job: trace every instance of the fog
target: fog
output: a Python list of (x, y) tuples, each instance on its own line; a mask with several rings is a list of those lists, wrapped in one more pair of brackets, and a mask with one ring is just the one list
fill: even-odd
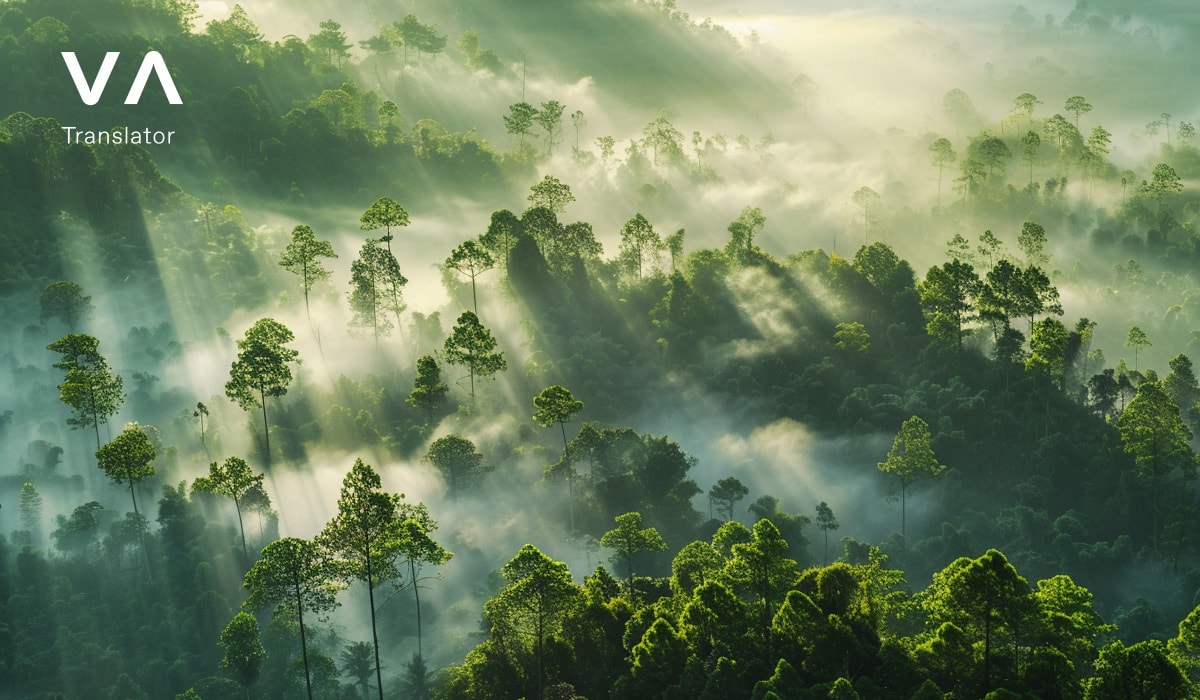
[[(608, 65), (556, 58), (555, 49), (572, 40), (591, 58), (622, 50), (586, 33), (537, 42), (559, 25), (476, 24), (501, 12), (430, 2), (331, 3), (261, 0), (242, 4), (269, 41), (310, 36), (322, 19), (336, 18), (354, 46), (346, 72), (363, 88), (399, 104), (404, 125), (432, 118), (454, 133), (471, 131), (497, 155), (504, 176), (493, 187), (454, 186), (425, 171), (391, 176), (428, 180), (429, 196), (401, 200), (412, 218), (392, 242), (407, 283), (402, 327), (378, 341), (347, 326), (350, 266), (368, 236), (358, 219), (375, 198), (393, 194), (387, 182), (344, 198), (296, 203), (245, 191), (195, 195), (241, 211), (223, 221), (249, 249), (255, 292), (233, 303), (222, 297), (241, 272), (187, 264), (183, 234), (199, 236), (206, 224), (190, 214), (145, 222), (162, 265), (156, 279), (109, 280), (94, 262), (103, 255), (85, 223), (63, 222), (60, 233), (74, 261), (64, 275), (90, 294), (97, 309), (85, 328), (123, 379), (131, 400), (99, 430), (105, 440), (133, 420), (156, 426), (171, 452), (137, 494), (149, 513), (163, 486), (204, 475), (209, 462), (240, 454), (263, 470), (261, 411), (244, 412), (223, 396), (237, 341), (258, 318), (273, 317), (293, 330), (301, 361), (287, 396), (267, 403), (286, 454), (265, 473), (281, 536), (313, 537), (336, 512), (339, 484), (357, 457), (379, 470), (385, 489), (426, 504), (440, 526), (434, 537), (455, 554), (423, 594), (423, 611), (442, 628), (426, 640), (435, 666), (462, 660), (495, 571), (528, 541), (568, 564), (577, 582), (611, 553), (590, 551), (567, 533), (564, 484), (540, 479), (561, 452), (559, 433), (533, 424), (531, 396), (560, 379), (532, 339), (538, 331), (497, 268), (479, 277), (479, 315), (496, 336), (510, 369), (493, 380), (476, 378), (477, 398), (467, 398), (462, 368), (442, 364), (452, 406), (424, 433), (401, 446), (395, 434), (351, 447), (352, 435), (319, 432), (335, 407), (359, 410), (342, 378), (401, 403), (412, 387), (416, 357), (436, 351), (441, 341), (415, 327), (412, 314), (438, 315), (443, 338), (470, 300), (466, 286), (446, 290), (442, 265), (453, 247), (484, 232), (495, 210), (525, 211), (530, 186), (549, 173), (570, 186), (575, 197), (558, 220), (591, 222), (607, 261), (617, 257), (621, 226), (640, 211), (662, 236), (685, 228), (687, 252), (725, 246), (731, 223), (746, 206), (761, 208), (767, 220), (755, 243), (777, 258), (817, 248), (849, 258), (866, 242), (886, 241), (918, 275), (946, 259), (946, 242), (957, 233), (973, 243), (989, 229), (1014, 253), (1023, 221), (1042, 222), (1068, 328), (1083, 316), (1099, 323), (1091, 347), (1103, 351), (1106, 367), (1133, 357), (1124, 340), (1130, 325), (1142, 326), (1154, 343), (1139, 354), (1138, 367), (1165, 375), (1171, 357), (1199, 351), (1193, 272), (1162, 268), (1124, 238), (1146, 234), (1114, 218), (1126, 196), (1118, 172), (1149, 180), (1152, 166), (1193, 150), (1168, 148), (1145, 125), (1169, 112), (1175, 124), (1200, 118), (1200, 58), (1194, 13), (1163, 1), (1119, 10), (1114, 2), (1093, 2), (1080, 12), (1072, 2), (977, 4), (680, 0), (677, 9), (727, 29), (732, 41), (635, 2), (610, 11), (604, 22), (626, 22), (673, 47), (694, 39), (693, 51), (665, 57), (698, 64), (658, 91), (646, 74), (626, 85)], [(785, 512), (813, 515), (817, 502), (829, 502), (842, 524), (836, 535), (883, 543), (898, 530), (900, 515), (875, 464), (885, 458), (892, 434), (831, 435), (789, 418), (762, 423), (756, 399), (713, 394), (681, 373), (657, 377), (644, 404), (630, 405), (621, 422), (641, 434), (668, 435), (698, 461), (689, 474), (702, 491), (691, 503), (707, 516), (705, 493), (719, 479), (734, 475), (751, 490), (736, 512), (748, 523), (747, 504), (769, 493)], [(91, 499), (102, 503), (110, 520), (124, 512), (129, 495), (95, 468), (93, 432), (69, 430), (54, 388), (62, 378), (45, 346), (67, 331), (61, 323), (37, 318), (37, 287), (0, 300), (8, 332), (0, 335), (0, 408), (14, 412), (0, 434), (5, 490), (0, 531), (19, 529), (16, 496), (24, 479), (38, 475), (44, 514), (34, 543), (51, 551), (54, 518)], [(1032, 127), (1027, 117), (1013, 117), (1015, 96), (1028, 92), (1039, 98), (1032, 119), (1044, 124), (1073, 95), (1085, 95), (1095, 108), (1079, 120), (1082, 134), (1101, 124), (1113, 134), (1109, 172), (1091, 182), (1069, 163), (1062, 201), (1046, 207), (1010, 197), (998, 204), (953, 210), (958, 163), (948, 167), (940, 192), (928, 145), (948, 137), (962, 160), (972, 136)], [(721, 367), (795, 346), (812, 330), (800, 324), (817, 312), (830, 327), (853, 312), (813, 285), (806, 309), (789, 302), (778, 278), (748, 272), (731, 283), (733, 303), (755, 334), (704, 352), (710, 367)], [(556, 99), (565, 105), (562, 142), (547, 156), (523, 162), (501, 116), (523, 96), (532, 105)], [(396, 54), (370, 58), (357, 44), (411, 11), (449, 36), (445, 54), (405, 66)], [(455, 497), (438, 471), (421, 459), (434, 439), (451, 433), (470, 438), (494, 469), (475, 492)], [(314, 286), (307, 314), (295, 278), (275, 264), (294, 226), (305, 223), (335, 248), (330, 281)], [(682, 160), (632, 158), (627, 151), (662, 110), (682, 135)], [(908, 495), (909, 538), (936, 535), (953, 497), (932, 486)], [(459, 33), (476, 27), (482, 46), (495, 49), (505, 69), (500, 76), (468, 70), (453, 45)], [(332, 622), (349, 640), (364, 638), (365, 604), (356, 585)], [(1065, 175), (1046, 136), (1031, 178), (1040, 183)], [(1139, 258), (1145, 279), (1133, 295), (1112, 269)], [(43, 454), (36, 440), (64, 449), (55, 469), (22, 468)], [(947, 114), (942, 99), (955, 88), (968, 93), (974, 113)], [(384, 644), (401, 659), (416, 650), (404, 624)], [(866, 185), (881, 196), (866, 221), (852, 194)], [(201, 2), (202, 24), (228, 15), (233, 3)], [(1015, 152), (1006, 176), (1017, 193), (1029, 169)], [(204, 445), (192, 410), (199, 400), (211, 409)], [(614, 160), (602, 164), (596, 138), (615, 138)], [(990, 352), (990, 331), (977, 324), (970, 344)], [(570, 113), (586, 115), (576, 156)], [(1180, 207), (1176, 214), (1187, 231), (1198, 212)], [(1200, 169), (1179, 167), (1190, 191)], [(716, 64), (729, 65), (707, 83), (699, 75)], [(585, 409), (566, 429), (597, 419)], [(585, 2), (579, 12), (600, 12), (605, 3)], [(167, 178), (190, 177), (163, 164)], [(708, 145), (692, 150), (693, 131)]]

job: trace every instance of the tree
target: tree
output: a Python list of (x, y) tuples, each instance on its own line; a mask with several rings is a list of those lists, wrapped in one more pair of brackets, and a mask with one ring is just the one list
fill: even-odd
[(766, 219), (761, 208), (746, 206), (739, 215), (727, 228), (730, 234), (730, 239), (727, 243), (725, 249), (726, 254), (732, 258), (746, 264), (756, 259), (754, 242), (754, 238), (764, 226)]
[[(398, 509), (398, 518), (400, 522), (397, 535), (397, 550), (399, 558), (406, 564), (409, 571), (408, 585), (412, 587), (415, 599), (418, 647), (417, 657), (423, 656), (422, 637), (421, 607), (419, 592), (422, 579), (421, 570), (425, 564), (438, 566), (450, 560), (454, 556), (429, 536), (437, 527), (437, 523), (430, 517), (424, 504), (414, 505), (404, 502), (402, 497)], [(490, 467), (480, 467), (479, 471), (492, 469)]]
[(1031, 119), (1035, 106), (1042, 103), (1037, 97), (1030, 93), (1023, 93), (1014, 99), (1015, 110), (1025, 115), (1027, 119)]
[(658, 258), (658, 252), (664, 248), (663, 241), (648, 221), (641, 213), (637, 213), (634, 217), (625, 223), (620, 232), (620, 259), (624, 268), (629, 272), (634, 273), (637, 279), (641, 280), (643, 268), (643, 261), (655, 262)]
[(879, 194), (869, 187), (863, 186), (853, 193), (851, 199), (854, 204), (862, 209), (864, 224), (864, 245), (867, 244), (870, 219), (870, 207), (880, 200)]
[(250, 689), (258, 679), (262, 663), (267, 653), (261, 641), (258, 623), (253, 615), (244, 611), (239, 611), (221, 632), (218, 645), (225, 651), (218, 667), (231, 669), (237, 680), (246, 690), (248, 699)]
[(1125, 451), (1133, 456), (1137, 478), (1148, 490), (1149, 503), (1152, 515), (1152, 531), (1154, 546), (1157, 551), (1160, 525), (1166, 513), (1163, 501), (1167, 496), (1166, 488), (1172, 479), (1181, 482), (1194, 480), (1197, 475), (1197, 455), (1189, 444), (1192, 434), (1181, 419), (1179, 410), (1159, 381), (1144, 381), (1138, 388), (1135, 396), (1121, 413), (1116, 422)]
[(927, 319), (926, 329), (931, 336), (953, 344), (961, 351), (963, 346), (963, 327), (976, 317), (971, 313), (975, 307), (975, 300), (982, 287), (981, 281), (971, 265), (958, 259), (930, 268), (925, 279), (917, 287), (921, 304)]
[(525, 102), (520, 102), (509, 106), (509, 114), (503, 117), (506, 131), (510, 134), (518, 135), (520, 145), (524, 147), (524, 137), (531, 130), (538, 113), (536, 108)]
[(493, 268), (495, 264), (495, 260), (482, 244), (472, 240), (467, 240), (452, 251), (451, 255), (445, 261), (446, 266), (468, 277), (471, 281), (473, 310), (478, 315), (476, 291), (476, 277)]
[(304, 611), (319, 615), (336, 609), (337, 603), (332, 567), (318, 546), (311, 541), (295, 538), (283, 538), (267, 545), (262, 551), (260, 557), (246, 574), (244, 584), (250, 593), (243, 605), (244, 609), (257, 610), (273, 605), (275, 614), (295, 614), (298, 622), (306, 684), (309, 700), (313, 697), (310, 667), (307, 649)]
[(1037, 322), (1032, 326), (1030, 338), (1030, 353), (1025, 365), (1026, 371), (1043, 371), (1055, 385), (1062, 386), (1066, 365), (1069, 336), (1067, 328), (1059, 320), (1048, 317)]
[(393, 198), (385, 196), (376, 200), (360, 217), (360, 229), (366, 231), (372, 231), (385, 228), (385, 235), (380, 239), (387, 244), (389, 254), (391, 250), (390, 244), (393, 239), (390, 228), (408, 226), (410, 221), (408, 212)]
[(369, 686), (370, 678), (375, 675), (375, 668), (373, 658), (373, 648), (370, 642), (351, 642), (343, 649), (340, 655), (340, 670), (348, 676), (356, 680), (357, 684), (362, 688), (364, 697), (369, 697)]
[(505, 637), (511, 634), (532, 639), (537, 668), (537, 698), (542, 699), (545, 682), (544, 663), (545, 643), (560, 627), (569, 610), (573, 608), (581, 593), (572, 581), (569, 569), (564, 563), (552, 560), (531, 544), (526, 544), (513, 558), (501, 568), (501, 575), (508, 583), (498, 594), (484, 603), (484, 616), (491, 625), (493, 637)]
[(50, 284), (43, 290), (40, 301), (40, 318), (43, 323), (52, 318), (57, 318), (63, 322), (71, 333), (75, 332), (77, 324), (88, 319), (95, 309), (90, 296), (84, 295), (82, 287), (72, 282), (66, 281), (59, 281)]
[(1050, 260), (1044, 251), (1047, 240), (1045, 228), (1035, 222), (1025, 221), (1017, 238), (1018, 245), (1026, 256), (1026, 264), (1030, 266), (1037, 266), (1044, 265)]
[(315, 283), (328, 279), (331, 273), (318, 258), (337, 258), (329, 242), (317, 238), (310, 226), (298, 225), (292, 230), (292, 238), (281, 257), (279, 263), (282, 267), (301, 277), (306, 307), (306, 315), (309, 311), (309, 292)]
[(269, 424), (266, 397), (279, 397), (285, 395), (292, 378), (290, 363), (297, 362), (299, 352), (285, 345), (294, 339), (293, 333), (285, 326), (270, 318), (264, 318), (256, 322), (246, 333), (244, 338), (237, 341), (238, 355), (231, 367), (230, 380), (225, 383), (225, 395), (246, 411), (261, 406), (264, 420), (265, 452), (266, 464), (270, 466)]
[(476, 376), (486, 377), (508, 368), (502, 352), (495, 350), (497, 343), (488, 329), (481, 324), (474, 312), (466, 311), (459, 318), (444, 346), (448, 363), (464, 366), (469, 370), (470, 384), (470, 394), (473, 402), (475, 397), (474, 381)]
[(217, 44), (232, 47), (240, 59), (245, 60), (250, 49), (262, 43), (263, 36), (256, 24), (251, 20), (240, 4), (234, 6), (227, 20), (212, 20), (206, 26), (206, 32)]
[(1153, 346), (1147, 335), (1143, 330), (1136, 326), (1132, 326), (1129, 330), (1125, 342), (1125, 347), (1133, 349), (1135, 354), (1135, 364), (1134, 371), (1137, 372), (1138, 368), (1138, 355), (1139, 351), (1148, 347)]
[(43, 498), (32, 482), (26, 481), (22, 486), (19, 496), (19, 518), (22, 528), (30, 533), (31, 537), (36, 536), (41, 527)]
[(670, 256), (671, 270), (673, 274), (677, 271), (677, 263), (683, 260), (684, 247), (685, 229), (680, 229), (674, 233), (667, 236), (664, 240), (664, 244)]
[(487, 230), (479, 237), (482, 244), (498, 258), (503, 260), (505, 272), (508, 273), (511, 252), (516, 245), (521, 228), (521, 221), (510, 210), (502, 210), (493, 213)]
[(632, 594), (634, 590), (633, 586), (634, 572), (634, 555), (643, 552), (666, 551), (667, 545), (656, 529), (652, 527), (642, 528), (642, 515), (637, 512), (629, 512), (616, 516), (615, 520), (617, 527), (605, 533), (600, 540), (600, 545), (615, 550), (614, 561), (623, 563), (628, 572), (627, 587)]
[(794, 584), (798, 564), (789, 557), (789, 546), (773, 522), (768, 519), (760, 519), (752, 529), (752, 538), (750, 542), (732, 544), (730, 559), (723, 572), (735, 584), (750, 591), (762, 605), (761, 630), (766, 634), (774, 614), (774, 606)]
[(430, 446), (424, 459), (440, 471), (446, 480), (449, 492), (452, 499), (495, 468), (482, 463), (483, 455), (476, 451), (475, 445), (469, 440), (460, 436), (451, 434), (435, 440)]
[(1171, 662), (1164, 644), (1159, 640), (1146, 640), (1128, 647), (1116, 640), (1100, 650), (1095, 666), (1095, 676), (1087, 680), (1085, 697), (1089, 700), (1118, 700), (1131, 697), (1153, 698), (1157, 700), (1183, 700), (1194, 696), (1190, 685), (1178, 666)]
[(91, 336), (72, 333), (48, 345), (46, 349), (63, 354), (62, 359), (53, 366), (67, 372), (63, 382), (58, 385), (60, 400), (73, 410), (73, 416), (66, 421), (73, 429), (81, 429), (88, 425), (94, 428), (98, 450), (100, 446), (99, 425), (118, 412), (125, 399), (122, 378), (111, 371), (105, 359), (98, 351), (98, 340)]
[(127, 483), (134, 509), (134, 514), (148, 573), (149, 575), (149, 557), (145, 550), (144, 537), (144, 521), (137, 506), (136, 495), (136, 483), (155, 474), (153, 463), (156, 456), (156, 451), (145, 430), (136, 423), (129, 423), (117, 437), (97, 450), (96, 455), (98, 467), (111, 479), (118, 483)]
[(938, 138), (929, 147), (930, 158), (933, 166), (937, 168), (938, 174), (938, 203), (940, 206), (941, 198), (943, 173), (945, 166), (950, 164), (956, 161), (957, 156), (950, 141), (945, 138)]
[(561, 131), (561, 120), (565, 107), (555, 99), (542, 104), (534, 119), (544, 130), (547, 150), (547, 154), (551, 154), (558, 142)]
[(587, 125), (587, 120), (584, 114), (581, 110), (577, 110), (571, 114), (571, 120), (575, 132), (574, 151), (578, 153), (580, 145), (580, 133), (582, 128)]
[(1182, 121), (1177, 124), (1177, 133), (1181, 144), (1186, 145), (1196, 136), (1196, 128), (1191, 122)]
[(418, 359), (417, 364), (417, 374), (414, 388), (406, 399), (406, 403), (413, 407), (427, 412), (429, 422), (432, 423), (435, 408), (443, 402), (448, 391), (448, 387), (441, 381), (440, 368), (435, 358), (429, 354)]
[(1093, 107), (1084, 97), (1076, 95), (1068, 98), (1065, 103), (1064, 110), (1075, 115), (1077, 128), (1079, 123), (1079, 119), (1082, 114), (1092, 111)]
[(710, 490), (708, 494), (711, 503), (716, 503), (719, 513), (724, 510), (726, 522), (734, 519), (734, 509), (736, 502), (741, 500), (748, 495), (749, 489), (737, 479), (733, 477), (728, 477), (718, 481)]
[(998, 169), (1003, 173), (1007, 161), (1012, 158), (1012, 153), (1003, 139), (985, 133), (984, 139), (972, 144), (972, 151), (980, 163), (988, 168), (988, 179), (993, 175), (994, 170)]
[(193, 416), (199, 420), (202, 446), (204, 446), (207, 455), (208, 449), (206, 439), (205, 426), (206, 420), (209, 415), (209, 408), (202, 402), (197, 402), (196, 407), (193, 411)]
[(1031, 187), (1033, 184), (1033, 167), (1037, 158), (1037, 153), (1041, 143), (1040, 136), (1035, 132), (1031, 130), (1026, 133), (1021, 139), (1022, 148), (1021, 153), (1021, 160), (1029, 166), (1030, 177), (1029, 182)]
[(407, 65), (407, 49), (410, 45), (418, 51), (418, 63), (423, 53), (437, 54), (442, 52), (445, 48), (447, 37), (437, 31), (435, 27), (420, 22), (415, 15), (408, 14), (400, 21), (394, 24), (405, 48), (405, 61)]
[(544, 175), (543, 180), (530, 187), (531, 193), (527, 198), (531, 205), (531, 209), (540, 207), (546, 209), (555, 214), (560, 214), (565, 210), (565, 206), (576, 200), (569, 186), (550, 175)]
[(351, 291), (349, 301), (354, 314), (352, 325), (366, 328), (368, 320), (377, 343), (380, 336), (388, 334), (393, 326), (391, 321), (382, 315), (388, 311), (393, 313), (397, 325), (401, 324), (400, 315), (406, 307), (402, 299), (402, 289), (408, 281), (401, 272), (397, 261), (390, 251), (377, 246), (378, 241), (369, 238), (360, 251), (360, 257), (351, 264)]
[(828, 565), (828, 534), (830, 530), (837, 530), (839, 525), (831, 509), (826, 502), (822, 501), (818, 505), (816, 509), (816, 521), (818, 528), (822, 530), (824, 535), (824, 563)]
[(233, 498), (239, 522), (239, 527), (245, 560), (249, 562), (248, 550), (246, 544), (242, 511), (242, 500), (251, 489), (262, 489), (264, 474), (254, 474), (249, 464), (239, 457), (230, 456), (220, 466), (215, 462), (210, 463), (209, 476), (196, 478), (192, 485), (192, 490)]
[(928, 424), (920, 417), (915, 415), (904, 421), (895, 437), (884, 462), (877, 463), (877, 467), (881, 472), (894, 478), (895, 482), (899, 487), (902, 506), (902, 543), (906, 542), (906, 489), (916, 481), (926, 476), (938, 476), (946, 467), (939, 464), (931, 445), (931, 436)]
[(600, 151), (602, 163), (606, 168), (609, 159), (614, 155), (615, 149), (615, 139), (611, 136), (601, 136), (596, 138), (596, 144)]
[(346, 34), (342, 32), (340, 23), (330, 19), (319, 22), (320, 32), (309, 36), (308, 43), (313, 50), (318, 53), (323, 53), (327, 62), (332, 64), (336, 56), (339, 67), (342, 59), (349, 57), (349, 49), (351, 45), (346, 40)]
[(371, 467), (358, 458), (344, 480), (338, 502), (338, 511), (316, 538), (324, 550), (330, 553), (337, 565), (337, 576), (344, 581), (360, 580), (367, 584), (375, 659), (376, 675), (380, 700), (384, 697), (380, 667), (378, 635), (376, 625), (375, 584), (400, 576), (394, 561), (399, 551), (398, 530), (403, 521), (398, 520), (399, 496), (382, 491), (380, 477)]
[(660, 153), (666, 155), (673, 161), (682, 156), (683, 152), (680, 144), (684, 135), (668, 121), (665, 109), (661, 109), (657, 117), (643, 128), (644, 143), (651, 148), (653, 155), (653, 163), (657, 166)]

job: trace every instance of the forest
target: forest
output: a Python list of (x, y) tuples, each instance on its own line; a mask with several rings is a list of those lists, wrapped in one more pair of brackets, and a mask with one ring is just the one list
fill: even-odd
[[(677, 0), (545, 0), (197, 3), (192, 0), (0, 0), (0, 420), (0, 699), (590, 699), (1159, 699), (1200, 697), (1200, 379), (1200, 152), (1196, 131), (1200, 22), (1170, 1), (1056, 0), (949, 9), (940, 4)], [(171, 143), (87, 142), (66, 133), (174, 132)], [(180, 99), (142, 64), (151, 50), (160, 56)]]

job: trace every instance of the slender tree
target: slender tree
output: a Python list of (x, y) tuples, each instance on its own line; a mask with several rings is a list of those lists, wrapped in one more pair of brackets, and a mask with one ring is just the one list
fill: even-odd
[(941, 198), (943, 174), (945, 167), (957, 160), (957, 156), (950, 141), (945, 138), (938, 138), (929, 147), (930, 158), (933, 166), (937, 168), (938, 174), (938, 203), (940, 207)]
[(899, 488), (902, 507), (902, 548), (906, 540), (906, 498), (907, 488), (918, 479), (928, 476), (937, 476), (945, 467), (938, 462), (931, 445), (931, 436), (928, 424), (918, 416), (912, 416), (904, 422), (895, 437), (885, 461), (877, 464), (878, 470), (892, 477)]
[(370, 610), (377, 682), (380, 700), (384, 697), (379, 656), (379, 645), (376, 621), (375, 584), (399, 577), (394, 561), (399, 551), (398, 529), (402, 523), (398, 518), (400, 496), (382, 491), (380, 476), (359, 458), (344, 479), (338, 504), (338, 511), (318, 536), (317, 541), (335, 560), (339, 577), (346, 582), (360, 580), (367, 584)]
[(292, 239), (281, 256), (279, 264), (289, 271), (300, 276), (303, 290), (307, 315), (309, 311), (309, 292), (316, 283), (328, 279), (331, 273), (321, 262), (319, 258), (337, 258), (329, 242), (317, 238), (310, 226), (298, 225), (292, 230)]
[(628, 512), (615, 517), (616, 527), (603, 535), (600, 540), (600, 546), (615, 550), (614, 561), (623, 564), (628, 573), (627, 588), (633, 595), (634, 565), (634, 555), (644, 552), (666, 551), (667, 545), (655, 527), (642, 528), (642, 515), (638, 512)]
[(736, 502), (741, 500), (749, 494), (749, 489), (737, 479), (733, 477), (728, 477), (718, 481), (710, 490), (708, 494), (710, 501), (718, 505), (718, 512), (724, 511), (726, 521), (734, 520), (734, 510)]
[(1153, 346), (1147, 334), (1137, 326), (1132, 326), (1129, 330), (1125, 342), (1125, 346), (1134, 350), (1135, 356), (1135, 364), (1134, 371), (1138, 372), (1138, 356), (1139, 352), (1147, 347)]
[(829, 531), (839, 529), (839, 524), (831, 509), (823, 500), (817, 507), (816, 512), (816, 521), (818, 528), (822, 530), (824, 535), (824, 563), (828, 565), (828, 535)]
[[(560, 426), (564, 446), (562, 462), (570, 464), (568, 443), (565, 430), (565, 423), (584, 408), (584, 403), (576, 399), (568, 389), (559, 385), (553, 385), (546, 388), (532, 399), (536, 410), (532, 419), (546, 429), (556, 423)], [(568, 468), (567, 473), (571, 534), (575, 533), (574, 511), (573, 468)]]
[(384, 228), (386, 233), (380, 240), (387, 244), (388, 252), (392, 252), (390, 244), (393, 239), (390, 228), (408, 226), (410, 222), (408, 213), (396, 200), (386, 196), (376, 200), (360, 217), (361, 230), (372, 231)]
[(96, 455), (98, 466), (109, 478), (118, 483), (126, 483), (130, 492), (146, 567), (149, 575), (149, 558), (145, 548), (143, 519), (138, 508), (136, 497), (136, 483), (154, 474), (153, 462), (156, 456), (156, 451), (145, 430), (138, 423), (129, 423), (117, 437), (97, 450)]
[(304, 615), (306, 611), (320, 616), (338, 607), (332, 567), (319, 548), (311, 541), (295, 538), (283, 538), (267, 545), (244, 579), (244, 585), (249, 591), (249, 596), (243, 604), (243, 609), (256, 610), (275, 605), (275, 614), (295, 614), (298, 621), (306, 685), (309, 700), (313, 699), (310, 664), (308, 658)]
[(636, 279), (641, 279), (643, 271), (643, 265), (646, 260), (653, 263), (658, 259), (658, 252), (665, 247), (663, 241), (648, 221), (641, 213), (637, 213), (634, 217), (625, 223), (620, 233), (620, 258), (626, 270), (634, 274)]
[(574, 202), (575, 198), (571, 191), (569, 186), (550, 175), (545, 175), (542, 181), (530, 187), (531, 193), (527, 198), (531, 209), (542, 207), (557, 215), (563, 213), (567, 204)]
[(237, 341), (238, 355), (231, 367), (230, 379), (225, 385), (225, 395), (246, 411), (261, 406), (263, 414), (266, 464), (270, 466), (269, 424), (266, 398), (284, 396), (292, 379), (290, 364), (297, 361), (299, 353), (285, 345), (294, 339), (293, 333), (285, 326), (270, 318), (264, 318), (256, 322), (246, 333), (244, 338)]
[(494, 469), (494, 467), (482, 464), (483, 455), (477, 452), (475, 445), (468, 439), (452, 434), (437, 439), (430, 446), (425, 456), (425, 460), (439, 470), (446, 480), (451, 497), (455, 497), (472, 484)]
[(476, 290), (476, 278), (481, 274), (493, 268), (495, 264), (495, 260), (482, 244), (469, 239), (457, 247), (445, 261), (446, 266), (469, 278), (471, 282), (472, 293), (473, 311), (478, 314)]
[(246, 543), (242, 511), (242, 500), (251, 489), (262, 489), (264, 474), (254, 474), (249, 464), (239, 457), (230, 456), (220, 466), (215, 462), (210, 463), (209, 476), (196, 478), (191, 487), (195, 491), (230, 497), (234, 502), (239, 522), (239, 528), (245, 561), (249, 562), (248, 549)]
[(1064, 110), (1075, 115), (1076, 123), (1077, 128), (1079, 124), (1079, 119), (1082, 114), (1092, 111), (1093, 107), (1084, 97), (1076, 95), (1068, 98), (1065, 103)]

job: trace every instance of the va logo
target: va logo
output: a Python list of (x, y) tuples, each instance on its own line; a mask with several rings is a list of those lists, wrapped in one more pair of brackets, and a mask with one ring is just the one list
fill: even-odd
[[(101, 97), (119, 57), (120, 52), (107, 52), (94, 81), (89, 85), (74, 51), (61, 53), (81, 99), (86, 105), (95, 105)], [(182, 101), (164, 60), (158, 51), (150, 51), (144, 58), (124, 102), (126, 104), (138, 104), (152, 71), (156, 75), (170, 104), (182, 104)]]

